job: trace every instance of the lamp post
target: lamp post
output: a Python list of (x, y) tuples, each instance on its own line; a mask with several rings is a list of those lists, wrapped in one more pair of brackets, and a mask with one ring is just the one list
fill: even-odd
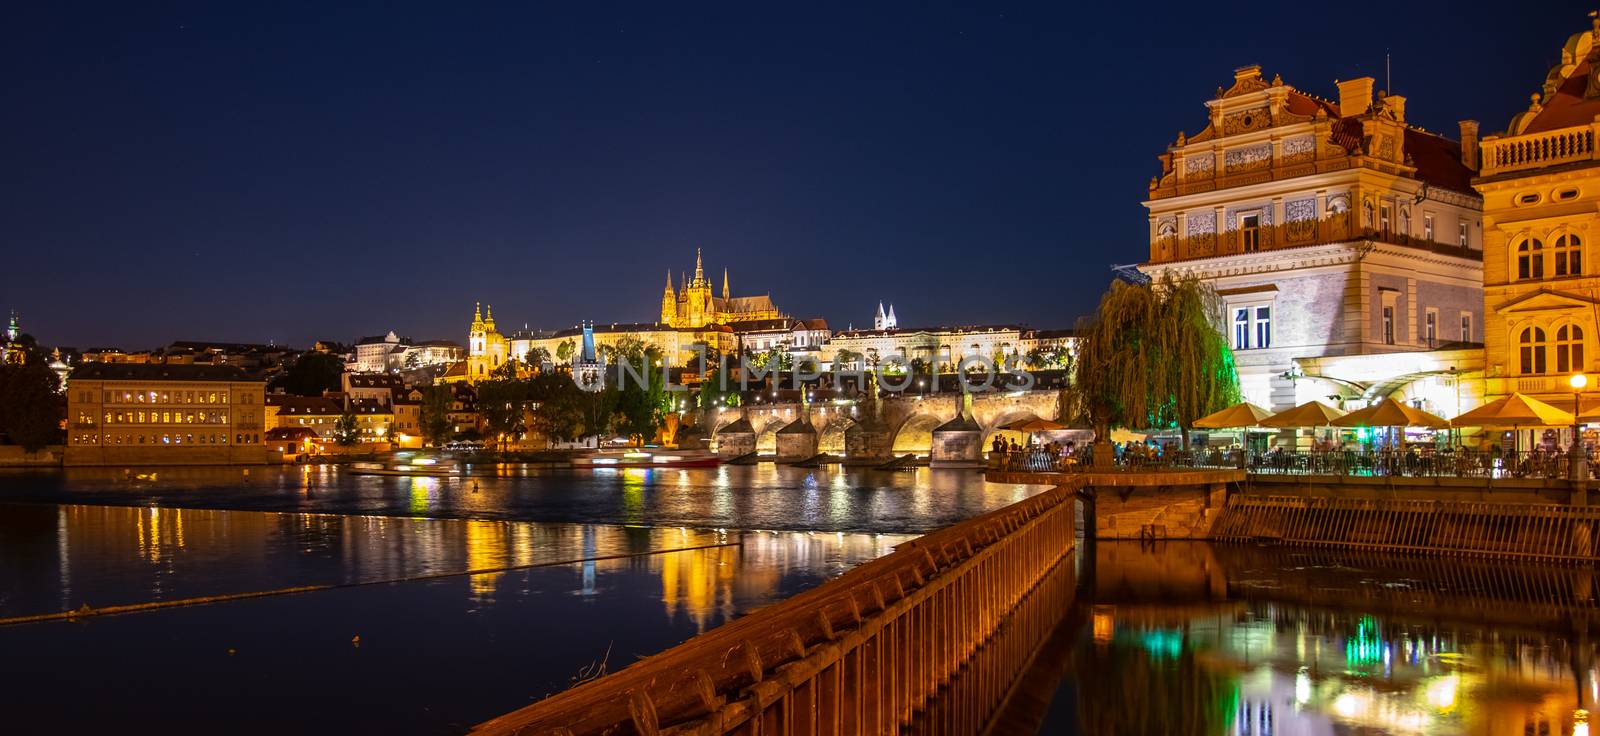
[(1586, 483), (1588, 477), (1587, 458), (1581, 446), (1580, 423), (1579, 416), (1581, 391), (1587, 384), (1587, 376), (1580, 372), (1572, 375), (1569, 379), (1569, 384), (1573, 390), (1574, 402), (1572, 433), (1572, 441), (1568, 451), (1569, 461), (1568, 477), (1569, 482)]

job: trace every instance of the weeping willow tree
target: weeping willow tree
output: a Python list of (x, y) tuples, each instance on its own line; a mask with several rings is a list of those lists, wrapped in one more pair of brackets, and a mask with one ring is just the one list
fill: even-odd
[(1211, 287), (1195, 278), (1166, 278), (1148, 286), (1115, 281), (1101, 299), (1096, 314), (1080, 323), (1074, 381), (1064, 397), (1069, 415), (1088, 421), (1103, 441), (1114, 426), (1137, 429), (1174, 428), (1182, 430), (1186, 446), (1188, 433), (1196, 419), (1241, 401), (1232, 350), (1220, 328), (1221, 302)]

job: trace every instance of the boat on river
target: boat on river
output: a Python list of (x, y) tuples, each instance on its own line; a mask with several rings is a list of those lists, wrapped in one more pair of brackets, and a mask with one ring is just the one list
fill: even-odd
[(572, 467), (586, 469), (630, 468), (678, 468), (715, 467), (723, 462), (718, 455), (702, 450), (602, 450), (574, 457), (571, 461)]
[(397, 456), (393, 459), (385, 462), (360, 462), (351, 464), (345, 471), (353, 475), (450, 477), (463, 474), (455, 462), (431, 457)]

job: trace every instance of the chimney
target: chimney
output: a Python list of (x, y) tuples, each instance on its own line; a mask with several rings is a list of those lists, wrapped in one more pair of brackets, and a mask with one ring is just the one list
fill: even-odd
[(1479, 122), (1472, 120), (1464, 120), (1459, 122), (1461, 152), (1462, 162), (1466, 167), (1475, 171), (1479, 169)]
[(1343, 117), (1357, 116), (1366, 113), (1370, 108), (1372, 103), (1374, 79), (1370, 77), (1362, 77), (1357, 79), (1337, 82), (1339, 90), (1339, 114)]
[(1382, 98), (1385, 106), (1392, 114), (1396, 121), (1403, 123), (1405, 122), (1405, 112), (1406, 98), (1399, 95), (1388, 95)]

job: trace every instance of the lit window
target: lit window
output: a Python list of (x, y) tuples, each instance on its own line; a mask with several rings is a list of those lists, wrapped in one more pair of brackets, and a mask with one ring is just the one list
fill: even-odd
[(1580, 327), (1573, 325), (1567, 325), (1557, 329), (1555, 346), (1557, 369), (1557, 373), (1578, 372), (1584, 370), (1583, 352), (1583, 333)]
[(1234, 342), (1233, 347), (1236, 351), (1250, 348), (1249, 308), (1240, 308), (1235, 310), (1234, 323)]
[(1461, 341), (1471, 343), (1473, 339), (1472, 322), (1472, 314), (1462, 314), (1460, 319), (1461, 335)]
[(1518, 276), (1519, 280), (1543, 279), (1543, 246), (1542, 241), (1532, 238), (1525, 238), (1518, 244), (1517, 251)]
[(1389, 205), (1385, 204), (1380, 207), (1380, 229), (1385, 235), (1389, 235), (1391, 231), (1391, 209)]
[(1578, 236), (1574, 234), (1565, 234), (1557, 238), (1553, 251), (1555, 276), (1575, 276), (1582, 274), (1582, 251), (1581, 242)]
[(1386, 344), (1395, 344), (1395, 307), (1386, 305), (1382, 307), (1382, 328), (1383, 342)]
[(1240, 237), (1243, 252), (1258, 252), (1261, 244), (1261, 215), (1257, 213), (1240, 215)]
[(1425, 315), (1425, 338), (1429, 348), (1435, 347), (1437, 339), (1437, 328), (1438, 316), (1437, 312), (1429, 310)]
[(1269, 348), (1271, 344), (1271, 322), (1270, 318), (1271, 310), (1270, 306), (1257, 306), (1255, 310), (1255, 332), (1257, 348)]
[(1464, 221), (1458, 224), (1458, 241), (1460, 246), (1464, 248), (1469, 246), (1469, 230), (1468, 223)]
[(1546, 336), (1544, 330), (1538, 327), (1528, 327), (1521, 332), (1519, 343), (1519, 362), (1520, 372), (1525, 375), (1540, 375), (1546, 373)]

